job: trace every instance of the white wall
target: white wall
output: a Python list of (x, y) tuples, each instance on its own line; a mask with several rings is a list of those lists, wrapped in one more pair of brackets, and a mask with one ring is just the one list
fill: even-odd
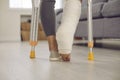
[(9, 6), (9, 0), (0, 0), (0, 41), (20, 41), (20, 15), (23, 14), (31, 14), (31, 10), (22, 10), (10, 9)]
[(9, 0), (0, 0), (0, 41), (20, 41), (21, 40), (20, 37), (20, 23), (21, 21), (20, 16), (23, 15), (28, 15), (26, 14), (31, 15), (31, 9), (20, 9), (22, 10), (18, 9), (10, 9), (9, 6)]

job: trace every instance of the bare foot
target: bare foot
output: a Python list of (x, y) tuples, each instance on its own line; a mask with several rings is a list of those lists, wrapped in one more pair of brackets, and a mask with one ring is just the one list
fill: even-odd
[(63, 61), (68, 61), (69, 63), (70, 59), (70, 54), (60, 54), (61, 57)]

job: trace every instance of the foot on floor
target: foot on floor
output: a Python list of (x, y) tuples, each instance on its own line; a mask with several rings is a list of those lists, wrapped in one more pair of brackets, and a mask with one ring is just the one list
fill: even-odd
[(70, 54), (60, 54), (62, 61), (69, 62), (70, 60)]
[(60, 60), (60, 56), (58, 52), (56, 51), (50, 51), (50, 53), (49, 60), (52, 61), (59, 61)]

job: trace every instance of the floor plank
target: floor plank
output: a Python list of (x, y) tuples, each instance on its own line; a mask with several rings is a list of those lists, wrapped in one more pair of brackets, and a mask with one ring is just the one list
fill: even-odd
[(29, 57), (30, 47), (28, 42), (15, 42), (9, 43), (11, 42), (4, 43), (6, 42), (0, 43), (0, 80), (120, 80), (120, 50), (116, 50), (99, 48), (94, 48), (94, 52), (95, 60), (93, 61), (89, 61), (87, 60), (88, 52), (88, 48), (83, 46), (73, 46), (73, 50), (71, 56), (71, 62), (65, 63), (67, 62), (50, 62), (49, 59), (49, 55), (48, 46), (46, 41), (40, 41), (36, 48), (36, 59), (31, 60)]

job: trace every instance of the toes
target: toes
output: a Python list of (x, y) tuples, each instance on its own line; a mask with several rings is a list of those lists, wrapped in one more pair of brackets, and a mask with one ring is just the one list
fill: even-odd
[(61, 54), (62, 60), (65, 61), (70, 61), (70, 54)]

